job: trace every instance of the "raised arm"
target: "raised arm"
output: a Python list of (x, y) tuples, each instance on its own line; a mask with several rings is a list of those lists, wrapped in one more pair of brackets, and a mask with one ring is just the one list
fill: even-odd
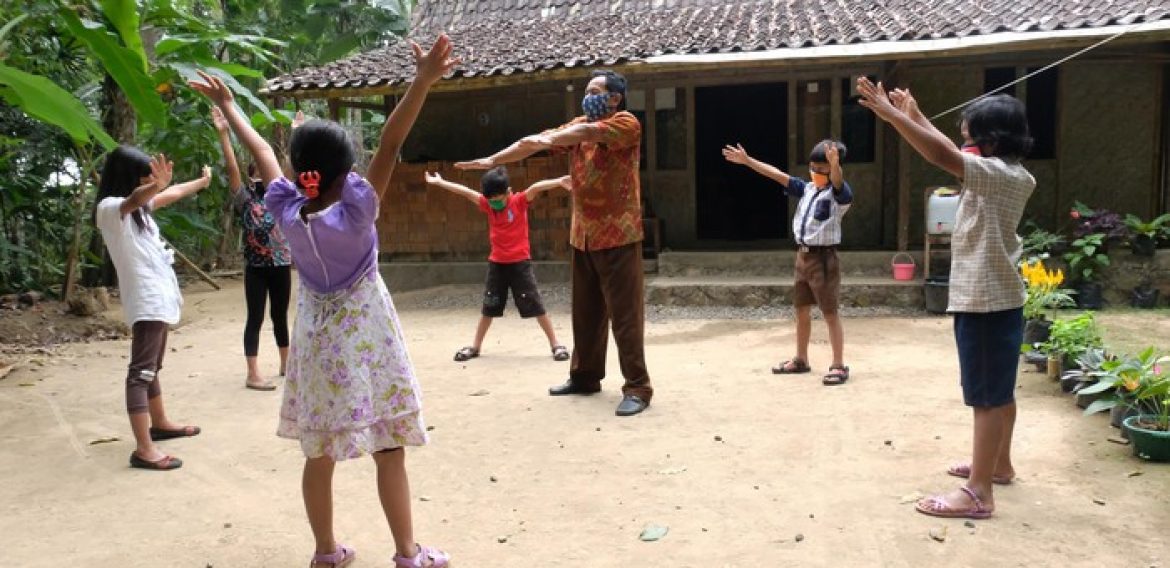
[(150, 168), (151, 172), (148, 182), (138, 187), (128, 196), (124, 199), (119, 208), (120, 215), (124, 216), (148, 204), (159, 192), (163, 188), (170, 184), (172, 173), (173, 163), (166, 159), (165, 155), (160, 154), (151, 159)]
[(914, 120), (905, 112), (894, 106), (881, 83), (874, 85), (867, 77), (860, 77), (857, 82), (859, 91), (862, 97), (858, 103), (874, 112), (878, 117), (892, 125), (923, 158), (953, 175), (961, 178), (964, 173), (964, 164), (962, 154), (949, 139), (945, 141), (936, 136), (932, 131)]
[(183, 183), (170, 186), (163, 190), (153, 197), (150, 202), (153, 209), (160, 209), (168, 206), (180, 200), (196, 193), (209, 186), (211, 179), (211, 171), (210, 167), (205, 165), (202, 169), (202, 174), (200, 178)]
[(566, 175), (556, 178), (552, 178), (539, 181), (534, 183), (526, 189), (524, 193), (528, 201), (531, 202), (538, 198), (543, 193), (552, 189), (562, 188), (569, 192), (572, 189), (571, 176)]
[(775, 181), (786, 187), (788, 186), (790, 177), (788, 174), (776, 167), (758, 160), (750, 156), (740, 143), (734, 146), (728, 145), (721, 151), (727, 161), (747, 166), (757, 173)]
[(271, 146), (252, 126), (249, 120), (242, 116), (234, 104), (234, 96), (228, 87), (221, 80), (202, 71), (198, 71), (202, 80), (189, 83), (192, 88), (208, 97), (220, 110), (242, 143), (253, 156), (262, 181), (267, 186), (282, 175), (279, 163)]
[(481, 195), (480, 193), (466, 186), (445, 180), (436, 172), (425, 172), (424, 177), (428, 184), (451, 192), (467, 199), (473, 203), (478, 205)]
[(839, 149), (835, 143), (829, 143), (825, 151), (826, 159), (830, 165), (830, 181), (833, 187), (835, 193), (839, 193), (843, 190), (844, 184), (844, 180), (843, 171), (840, 162), (840, 158)]
[(889, 93), (890, 102), (897, 108), (907, 115), (913, 122), (919, 125), (937, 139), (942, 142), (948, 145), (955, 145), (950, 137), (939, 131), (921, 111), (916, 101), (908, 89), (895, 89)]
[(231, 142), (231, 133), (230, 126), (219, 108), (213, 106), (211, 111), (213, 123), (216, 129), (224, 159), (225, 166), (228, 176), (229, 189), (233, 194), (239, 191), (243, 184), (241, 173)]
[(378, 146), (367, 170), (366, 177), (381, 198), (388, 186), (402, 146), (406, 137), (416, 120), (431, 86), (449, 72), (460, 61), (451, 58), (452, 46), (450, 39), (444, 34), (435, 41), (430, 50), (425, 52), (414, 42), (410, 43), (416, 66), (416, 74), (415, 78), (384, 124)]

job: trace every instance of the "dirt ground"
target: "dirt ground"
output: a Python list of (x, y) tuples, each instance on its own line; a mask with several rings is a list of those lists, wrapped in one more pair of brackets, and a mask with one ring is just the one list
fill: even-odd
[[(451, 362), (452, 352), (469, 340), (477, 311), (466, 307), (424, 308), (427, 291), (397, 297), (411, 352), (422, 382), (432, 445), (409, 453), (417, 537), (451, 552), (457, 567), (548, 566), (580, 567), (845, 566), (1046, 566), (1141, 567), (1170, 565), (1170, 466), (1144, 463), (1106, 438), (1115, 435), (1104, 416), (1082, 417), (1067, 395), (1040, 373), (1022, 369), (1019, 384), (1020, 415), (1016, 438), (1017, 484), (996, 491), (996, 518), (971, 524), (927, 518), (912, 511), (913, 496), (956, 486), (943, 469), (969, 454), (970, 414), (961, 404), (950, 324), (943, 316), (847, 318), (847, 359), (855, 376), (844, 388), (824, 388), (814, 376), (775, 378), (767, 368), (791, 350), (792, 321), (658, 319), (647, 324), (647, 358), (657, 393), (650, 410), (634, 418), (615, 418), (620, 372), (611, 346), (610, 378), (602, 395), (553, 400), (544, 389), (566, 377), (567, 363), (553, 362), (535, 323), (508, 316), (491, 329), (483, 356), (464, 365)], [(128, 340), (69, 345), (50, 356), (32, 357), (0, 383), (0, 567), (303, 567), (313, 547), (298, 491), (302, 457), (297, 444), (274, 437), (280, 394), (244, 391), (241, 340), (244, 311), (241, 285), (235, 281), (217, 293), (199, 284), (186, 289), (185, 320), (172, 335), (161, 381), (171, 415), (204, 428), (200, 437), (164, 443), (187, 464), (170, 474), (132, 470), (126, 464), (133, 445), (124, 411), (123, 382)], [(357, 566), (389, 566), (393, 548), (374, 490), (372, 459), (341, 463), (334, 484), (337, 536), (358, 550)], [(1170, 338), (1170, 318), (1165, 312), (1104, 317), (1112, 339), (1137, 344)], [(825, 330), (816, 323), (812, 359), (817, 370), (829, 364)], [(571, 337), (565, 305), (552, 309), (557, 330), (567, 343)], [(658, 542), (642, 542), (638, 535), (649, 524), (670, 528)], [(260, 358), (266, 369), (276, 370), (275, 352), (266, 335)]]

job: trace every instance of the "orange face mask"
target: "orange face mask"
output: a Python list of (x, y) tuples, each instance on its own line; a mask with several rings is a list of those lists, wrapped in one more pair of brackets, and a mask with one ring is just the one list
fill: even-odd
[(830, 185), (830, 178), (828, 175), (814, 172), (810, 172), (813, 184), (819, 187), (824, 187)]

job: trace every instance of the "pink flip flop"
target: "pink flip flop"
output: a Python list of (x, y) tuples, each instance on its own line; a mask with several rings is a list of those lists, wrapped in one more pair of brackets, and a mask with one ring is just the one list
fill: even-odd
[(332, 553), (326, 554), (318, 553), (314, 554), (310, 564), (310, 568), (314, 568), (323, 565), (327, 565), (333, 568), (342, 568), (351, 564), (356, 557), (356, 552), (352, 549), (338, 543), (336, 550)]
[[(965, 479), (969, 479), (971, 468), (970, 464), (956, 464), (948, 468), (947, 472), (949, 475)], [(993, 475), (991, 480), (994, 484), (1003, 485), (1009, 485), (1014, 481), (1014, 476), (999, 476)]]
[(986, 519), (992, 517), (992, 510), (976, 495), (974, 491), (965, 486), (959, 488), (973, 501), (968, 508), (953, 508), (940, 496), (934, 496), (922, 499), (916, 505), (916, 511), (931, 516), (945, 518), (953, 518)]
[(395, 555), (393, 559), (396, 567), (403, 568), (447, 568), (451, 565), (449, 555), (437, 549), (420, 545), (416, 545), (418, 551), (414, 557), (406, 557), (399, 555)]

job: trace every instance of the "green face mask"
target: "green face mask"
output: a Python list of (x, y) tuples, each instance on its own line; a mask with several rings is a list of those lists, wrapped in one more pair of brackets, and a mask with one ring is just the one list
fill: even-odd
[(495, 199), (489, 199), (489, 205), (493, 211), (501, 211), (507, 208), (507, 199), (501, 199), (497, 200)]

